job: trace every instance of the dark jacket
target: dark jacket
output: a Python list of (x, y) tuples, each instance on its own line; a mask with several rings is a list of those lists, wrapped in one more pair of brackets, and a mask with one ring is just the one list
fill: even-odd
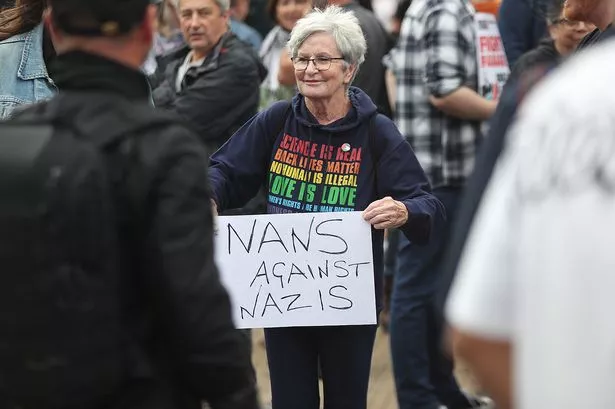
[[(210, 177), (214, 197), (220, 210), (243, 205), (264, 184), (268, 190), (268, 213), (290, 213), (352, 211), (361, 211), (377, 199), (389, 196), (405, 204), (409, 215), (408, 222), (399, 228), (412, 242), (419, 245), (427, 242), (432, 232), (432, 225), (444, 217), (442, 205), (431, 193), (430, 185), (410, 146), (391, 120), (376, 112), (376, 107), (366, 94), (358, 88), (351, 87), (349, 93), (352, 107), (347, 116), (329, 125), (320, 125), (306, 108), (305, 99), (299, 94), (292, 99), (292, 109), (281, 132), (277, 127), (287, 111), (288, 102), (278, 102), (249, 121), (211, 158)], [(377, 303), (380, 308), (383, 261), (383, 231), (375, 231), (372, 240), (376, 279)], [(285, 183), (297, 187), (282, 195), (278, 187)], [(332, 156), (328, 159), (326, 152), (331, 152)], [(287, 151), (292, 152), (284, 159)]]
[[(214, 409), (257, 409), (256, 394), (248, 346), (242, 335), (234, 329), (228, 296), (221, 283), (214, 263), (212, 221), (207, 184), (207, 155), (195, 135), (179, 122), (148, 130), (124, 141), (117, 151), (130, 152), (132, 159), (119, 175), (117, 167), (110, 167), (109, 172), (116, 188), (123, 192), (134, 186), (129, 195), (137, 198), (122, 208), (119, 191), (117, 211), (121, 220), (129, 220), (122, 227), (121, 245), (126, 257), (124, 272), (127, 303), (124, 311), (127, 322), (126, 333), (135, 341), (130, 368), (135, 381), (126, 385), (126, 391), (109, 391), (109, 396), (128, 394), (129, 408), (171, 408), (162, 403), (163, 396), (173, 395), (174, 407), (200, 407), (199, 400), (209, 400)], [(51, 66), (60, 94), (53, 100), (55, 117), (70, 125), (76, 134), (86, 138), (105, 133), (109, 126), (115, 131), (131, 125), (131, 107), (140, 107), (155, 116), (155, 110), (148, 106), (149, 87), (146, 78), (140, 73), (105, 59), (84, 53), (70, 53), (59, 57)], [(35, 114), (42, 105), (21, 111), (17, 118)], [(167, 394), (159, 385), (169, 386)], [(132, 180), (139, 180), (138, 184), (127, 184)]]
[(510, 78), (520, 78), (525, 73), (529, 72), (537, 67), (546, 66), (554, 66), (559, 65), (561, 58), (562, 58), (556, 48), (553, 40), (549, 38), (545, 38), (540, 42), (538, 46), (522, 55), (512, 69)]
[(502, 0), (499, 12), (498, 24), (509, 66), (513, 67), (520, 56), (526, 52), (535, 48), (543, 37), (547, 34), (546, 27), (546, 19), (544, 16), (544, 11), (539, 10), (537, 6), (532, 8), (529, 3), (540, 3), (523, 0)]
[(603, 41), (612, 37), (615, 35), (615, 29), (612, 24), (609, 24), (605, 30), (601, 31), (597, 28), (585, 36), (578, 46), (575, 52), (580, 52), (585, 49)]
[(382, 26), (373, 12), (353, 1), (343, 7), (347, 10), (352, 11), (358, 20), (365, 37), (367, 45), (367, 52), (365, 58), (365, 62), (362, 64), (352, 85), (358, 87), (368, 94), (368, 95), (376, 105), (379, 112), (391, 118), (392, 112), (386, 89), (385, 74), (385, 68), (383, 64), (383, 58), (393, 46), (393, 39)]
[[(156, 106), (175, 112), (188, 121), (211, 153), (224, 143), (231, 135), (257, 112), (259, 101), (259, 87), (266, 75), (266, 70), (255, 51), (249, 46), (230, 33), (225, 34), (215, 48), (200, 67), (190, 69), (186, 75), (186, 84), (180, 92), (176, 92), (176, 81), (178, 70), (191, 50), (187, 46), (160, 59), (154, 86), (153, 98)], [(155, 83), (162, 80), (160, 84)]]

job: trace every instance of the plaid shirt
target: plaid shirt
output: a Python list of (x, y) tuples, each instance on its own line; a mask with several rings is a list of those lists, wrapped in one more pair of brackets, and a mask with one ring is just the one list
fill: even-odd
[(463, 85), (477, 91), (477, 64), (476, 37), (473, 6), (466, 0), (414, 0), (404, 19), (398, 44), (392, 52), (390, 61), (397, 80), (396, 122), (400, 131), (409, 141), (434, 188), (446, 186), (463, 186), (466, 179), (472, 171), (477, 148), (482, 136), (480, 122), (460, 119), (445, 114), (430, 103), (429, 96), (441, 97), (451, 93)]

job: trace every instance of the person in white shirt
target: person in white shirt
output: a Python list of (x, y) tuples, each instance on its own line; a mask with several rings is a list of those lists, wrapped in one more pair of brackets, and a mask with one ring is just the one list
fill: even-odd
[(615, 42), (611, 41), (576, 57), (534, 89), (520, 110), (518, 120), (508, 135), (508, 144), (488, 187), (471, 231), (447, 305), (447, 317), (453, 328), (454, 351), (467, 362), (484, 388), (491, 394), (500, 409), (542, 409), (615, 408), (615, 320), (612, 313), (615, 308), (615, 252), (612, 245), (615, 239), (615, 95), (609, 87), (615, 62)]

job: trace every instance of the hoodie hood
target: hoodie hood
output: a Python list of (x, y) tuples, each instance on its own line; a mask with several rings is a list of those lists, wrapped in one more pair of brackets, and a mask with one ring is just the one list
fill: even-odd
[(314, 117), (309, 111), (305, 103), (305, 96), (298, 94), (292, 99), (292, 107), (297, 121), (306, 126), (335, 134), (336, 133), (344, 132), (358, 127), (369, 121), (373, 115), (377, 114), (377, 108), (367, 94), (360, 89), (351, 86), (348, 91), (349, 99), (352, 106), (347, 115), (343, 118), (330, 124), (324, 125), (319, 124)]

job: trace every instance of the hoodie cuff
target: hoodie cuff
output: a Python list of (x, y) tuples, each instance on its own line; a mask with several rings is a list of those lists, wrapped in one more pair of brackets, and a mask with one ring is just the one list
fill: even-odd
[(430, 214), (424, 212), (418, 204), (411, 202), (403, 202), (408, 212), (408, 219), (406, 223), (399, 228), (411, 242), (418, 245), (424, 245), (428, 243), (432, 229), (432, 219)]

